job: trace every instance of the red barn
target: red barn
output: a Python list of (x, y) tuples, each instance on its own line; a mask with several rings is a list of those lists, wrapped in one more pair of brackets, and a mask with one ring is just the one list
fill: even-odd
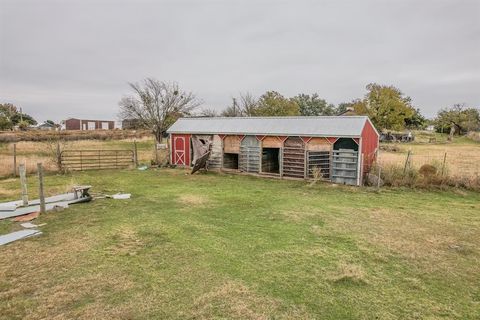
[(170, 162), (175, 165), (188, 167), (193, 166), (192, 138), (207, 140), (211, 143), (211, 152), (208, 164), (209, 168), (230, 171), (238, 171), (273, 176), (306, 179), (316, 177), (341, 184), (360, 185), (364, 176), (370, 169), (376, 158), (379, 144), (379, 134), (367, 116), (323, 116), (319, 117), (247, 117), (179, 118), (168, 131), (171, 146)]
[(64, 121), (65, 130), (113, 130), (115, 126), (115, 122), (110, 120), (85, 120), (73, 118), (68, 119)]

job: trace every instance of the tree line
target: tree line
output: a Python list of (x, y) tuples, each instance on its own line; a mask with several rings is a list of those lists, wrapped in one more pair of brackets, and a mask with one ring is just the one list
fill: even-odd
[(186, 116), (220, 117), (287, 116), (329, 116), (345, 114), (350, 115), (368, 115), (378, 130), (391, 130), (398, 131), (406, 129), (423, 129), (428, 125), (435, 125), (437, 131), (456, 133), (461, 133), (473, 130), (480, 130), (480, 114), (478, 109), (459, 104), (449, 108), (441, 109), (435, 119), (429, 120), (422, 115), (419, 108), (412, 105), (412, 99), (396, 87), (372, 83), (367, 85), (364, 97), (336, 105), (328, 102), (317, 94), (299, 94), (293, 97), (286, 97), (276, 91), (268, 91), (257, 98), (250, 93), (244, 93), (232, 99), (232, 103), (220, 112), (211, 108), (204, 108), (199, 112), (195, 112), (202, 103), (193, 93), (181, 90), (177, 83), (162, 82), (152, 78), (147, 78), (141, 83), (129, 83), (134, 95), (125, 95), (119, 103), (120, 109), (120, 115), (122, 119), (136, 119), (147, 128), (151, 129), (159, 141), (170, 125), (179, 117)]

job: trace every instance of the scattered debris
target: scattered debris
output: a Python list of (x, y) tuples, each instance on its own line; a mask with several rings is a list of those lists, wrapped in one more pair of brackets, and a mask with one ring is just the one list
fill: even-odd
[(120, 194), (115, 194), (111, 196), (111, 198), (116, 199), (130, 199), (131, 195), (132, 194), (127, 193), (129, 194), (122, 194), (118, 193)]
[[(63, 194), (45, 198), (46, 207), (46, 211), (54, 210), (59, 211), (58, 207), (67, 208), (69, 204), (72, 204), (90, 201), (92, 198), (88, 192), (91, 186), (78, 186), (73, 188), (73, 192)], [(29, 201), (29, 205), (24, 208), (22, 200), (3, 203), (0, 204), (0, 220), (3, 219), (21, 216), (40, 211), (40, 202), (38, 199)]]
[(196, 135), (192, 137), (192, 142), (193, 158), (192, 163), (195, 163), (191, 173), (192, 174), (201, 169), (206, 167), (207, 161), (210, 156), (212, 146), (212, 142), (210, 136)]
[(137, 169), (141, 171), (144, 171), (148, 169), (149, 168), (145, 165), (141, 165), (143, 166), (139, 166)]
[(0, 238), (0, 245), (4, 245), (17, 240), (23, 239), (29, 237), (38, 235), (42, 234), (42, 232), (38, 230), (34, 229), (23, 229), (25, 230), (16, 231), (5, 235), (1, 235)]
[(28, 222), (24, 223), (21, 223), (20, 225), (25, 228), (29, 229), (34, 228), (36, 228), (46, 225), (46, 223), (43, 223), (38, 225)]
[(15, 217), (13, 220), (13, 221), (18, 222), (30, 221), (36, 219), (40, 214), (39, 210), (25, 215)]

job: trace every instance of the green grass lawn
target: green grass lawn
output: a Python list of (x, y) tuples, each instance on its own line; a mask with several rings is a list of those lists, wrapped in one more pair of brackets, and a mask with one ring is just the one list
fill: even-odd
[[(50, 192), (60, 192), (74, 183), (93, 185), (93, 192), (132, 192), (131, 200), (99, 199), (87, 204), (74, 205), (62, 212), (48, 213), (33, 222), (47, 224), (42, 229), (43, 235), (0, 247), (0, 319), (64, 319), (209, 319), (213, 318), (262, 319), (436, 319), (441, 318), (480, 319), (480, 194), (461, 191), (433, 192), (414, 190), (386, 189), (378, 193), (368, 189), (321, 184), (310, 187), (303, 181), (272, 180), (240, 175), (209, 174), (187, 175), (184, 170), (161, 169), (145, 171), (114, 171), (88, 172), (65, 176), (47, 176), (46, 183)], [(3, 201), (17, 198), (18, 180), (0, 180)], [(17, 223), (0, 220), (0, 234), (19, 229)], [(32, 184), (29, 189), (34, 193), (36, 185)]]

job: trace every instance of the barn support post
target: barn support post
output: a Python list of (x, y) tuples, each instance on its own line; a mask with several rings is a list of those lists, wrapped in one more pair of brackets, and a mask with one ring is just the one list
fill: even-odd
[(283, 151), (284, 147), (283, 149), (283, 143), (282, 146), (279, 151), (279, 155), (280, 159), (279, 164), (279, 169), (280, 177), (283, 178)]
[(362, 146), (362, 139), (360, 136), (358, 144), (358, 153), (357, 176), (357, 186), (361, 186), (362, 182), (363, 175), (362, 174), (363, 161)]

